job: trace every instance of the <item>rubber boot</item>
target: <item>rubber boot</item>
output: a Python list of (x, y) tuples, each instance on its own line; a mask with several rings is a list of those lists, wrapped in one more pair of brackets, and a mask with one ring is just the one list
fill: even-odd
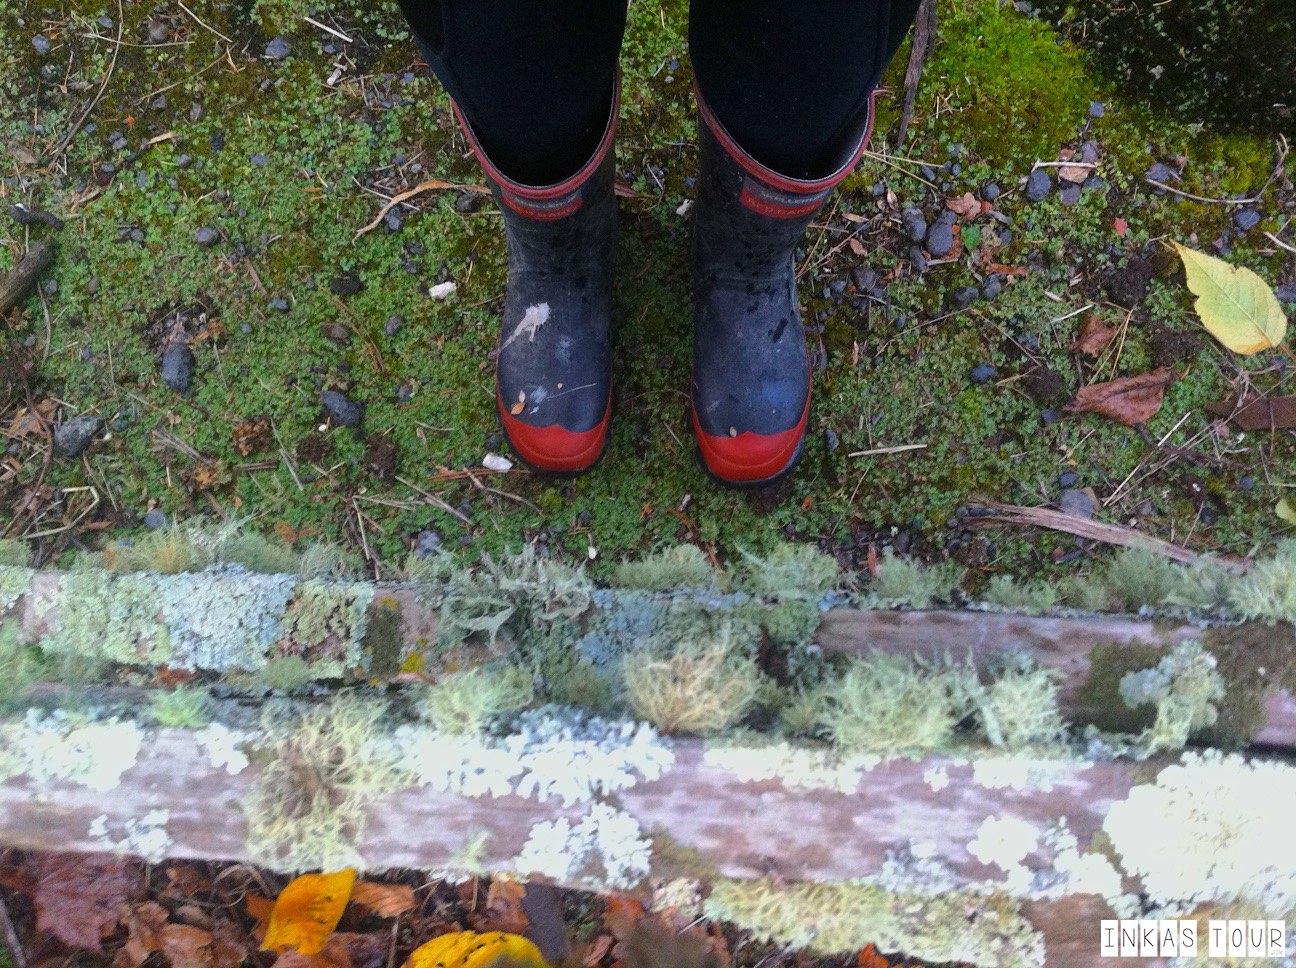
[(484, 171), (504, 219), (508, 256), (505, 308), (496, 354), (496, 399), (502, 431), (516, 455), (533, 470), (569, 477), (593, 467), (606, 447), (611, 415), (611, 301), (617, 242), (614, 137), (619, 99), (619, 83), (604, 134), (595, 153), (571, 178), (550, 186), (526, 186), (508, 178), (494, 165), (456, 105), (456, 116)]
[(706, 471), (720, 482), (740, 487), (758, 487), (774, 482), (792, 470), (802, 453), (810, 406), (810, 365), (797, 295), (794, 252), (834, 187), (855, 169), (870, 136), (875, 106), (870, 98), (867, 117), (842, 145), (840, 166), (829, 176), (815, 181), (785, 177), (760, 164), (734, 141), (705, 103), (700, 92), (696, 92), (700, 116), (698, 190), (693, 219), (691, 255), (694, 313), (694, 354), (691, 401), (692, 423), (700, 459)]

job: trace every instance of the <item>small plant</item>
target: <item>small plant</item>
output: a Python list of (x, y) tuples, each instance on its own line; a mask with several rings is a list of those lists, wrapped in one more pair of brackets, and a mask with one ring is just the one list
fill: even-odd
[(719, 731), (738, 721), (758, 696), (758, 674), (752, 662), (736, 653), (727, 625), (717, 637), (669, 644), (651, 642), (644, 648), (627, 654), (622, 660), (621, 669), (629, 705), (636, 716), (653, 724), (664, 732), (705, 734)]
[(149, 715), (160, 728), (198, 728), (206, 725), (209, 720), (208, 712), (209, 698), (208, 690), (201, 687), (186, 687), (182, 686), (171, 690), (155, 690), (150, 693)]
[(13, 539), (0, 539), (0, 566), (27, 568), (30, 564), (30, 550), (24, 541)]
[(299, 656), (273, 656), (255, 675), (257, 682), (266, 688), (288, 692), (292, 692), (300, 689), (311, 682), (313, 678), (309, 663)]
[(926, 566), (916, 560), (897, 557), (889, 547), (879, 562), (869, 590), (884, 606), (907, 605), (914, 608), (927, 608), (937, 601), (947, 599), (957, 585), (962, 569), (957, 562), (949, 561), (933, 566)]
[(637, 561), (627, 561), (618, 565), (612, 583), (621, 588), (660, 592), (669, 592), (684, 588), (708, 588), (715, 584), (718, 575), (700, 548), (689, 544), (682, 544), (654, 552)]
[(1256, 562), (1247, 574), (1234, 582), (1229, 592), (1229, 604), (1243, 619), (1296, 622), (1296, 539), (1287, 539), (1279, 543), (1273, 558)]
[(33, 659), (30, 648), (21, 641), (19, 622), (10, 620), (0, 621), (0, 715), (20, 709), (26, 704), (27, 690), (39, 677), (39, 663)]
[(826, 689), (822, 686), (799, 689), (791, 693), (779, 712), (784, 732), (794, 736), (815, 736), (822, 730), (824, 716), (826, 712)]
[(1054, 588), (1043, 582), (1019, 582), (1009, 575), (994, 575), (990, 581), (983, 600), (988, 603), (1013, 612), (1032, 614), (1047, 612), (1058, 604), (1058, 593)]
[(534, 700), (533, 678), (514, 666), (505, 666), (502, 670), (484, 667), (449, 673), (425, 689), (419, 701), (420, 713), (443, 732), (456, 735), (481, 735), (491, 719), (501, 714), (524, 708)]
[(844, 675), (827, 689), (822, 720), (832, 744), (846, 753), (917, 754), (945, 747), (965, 711), (966, 686), (959, 682), (960, 673), (948, 667), (925, 663), (911, 657), (876, 653), (850, 662)]
[(1100, 578), (1111, 607), (1132, 611), (1147, 608), (1175, 607), (1196, 610), (1208, 610), (1220, 604), (1226, 596), (1227, 575), (1220, 568), (1210, 565), (1201, 565), (1190, 568), (1182, 566), (1150, 550), (1134, 547), (1120, 550), (1107, 565)]
[(840, 580), (840, 567), (834, 558), (821, 552), (812, 545), (783, 542), (763, 557), (742, 550), (742, 560), (733, 577), (734, 585), (759, 597), (782, 600), (799, 599), (818, 599), (836, 587)]

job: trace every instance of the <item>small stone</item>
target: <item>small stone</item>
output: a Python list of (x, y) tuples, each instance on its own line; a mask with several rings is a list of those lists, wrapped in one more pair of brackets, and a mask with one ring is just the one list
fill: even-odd
[(910, 248), (909, 257), (915, 271), (921, 274), (927, 271), (929, 267), (927, 260), (920, 246), (914, 246)]
[(975, 301), (979, 294), (977, 288), (973, 286), (966, 286), (957, 290), (952, 294), (951, 301), (952, 305), (957, 309), (965, 309)]
[(969, 374), (970, 381), (976, 385), (983, 385), (987, 383), (995, 377), (997, 372), (996, 367), (989, 363), (982, 363), (972, 368)]
[(1042, 200), (1051, 192), (1053, 185), (1052, 178), (1045, 169), (1036, 168), (1029, 175), (1026, 186), (1026, 198), (1033, 202)]
[[(1145, 178), (1150, 181), (1153, 181), (1165, 184), (1178, 179), (1178, 174), (1171, 168), (1165, 164), (1158, 162), (1150, 166), (1145, 173)], [(1155, 193), (1160, 194), (1164, 193), (1163, 189), (1157, 188)]]
[(331, 279), (328, 285), (331, 292), (339, 296), (351, 296), (363, 290), (363, 284), (356, 272), (350, 271)]
[(1059, 500), (1059, 507), (1064, 513), (1083, 518), (1091, 518), (1095, 510), (1092, 499), (1084, 491), (1077, 488), (1068, 488), (1062, 491)]
[(247, 335), (253, 333), (253, 326), (249, 323), (245, 322), (240, 325), (240, 330), (242, 334)]
[(1081, 186), (1084, 191), (1095, 191), (1103, 188), (1105, 183), (1101, 177), (1097, 175), (1090, 175), (1084, 181)]
[(1239, 481), (1239, 489), (1245, 492), (1249, 492), (1253, 490), (1256, 484), (1256, 477), (1249, 475), (1245, 475)]
[(402, 403), (407, 403), (414, 397), (415, 391), (411, 385), (404, 384), (397, 387), (396, 398), (397, 402)]
[(1001, 190), (997, 184), (992, 182), (984, 186), (981, 191), (981, 195), (984, 200), (993, 201), (999, 197)]
[(1296, 303), (1296, 285), (1280, 285), (1274, 290), (1276, 298), (1281, 302), (1292, 303)]
[(1102, 102), (1092, 101), (1089, 106), (1088, 114), (1092, 118), (1102, 118), (1105, 114), (1105, 106)]
[(1057, 422), (1059, 415), (1055, 409), (1049, 408), (1045, 408), (1040, 411), (1041, 420), (1044, 424), (1049, 425)]
[(275, 297), (268, 303), (268, 307), (277, 311), (284, 312), (289, 311), (290, 306), (288, 301), (282, 297)]
[(212, 133), (209, 139), (210, 148), (212, 152), (219, 152), (224, 150), (226, 142), (225, 137), (221, 131), (217, 131)]
[(48, 295), (55, 295), (58, 291), (58, 282), (54, 279), (48, 279), (43, 285), (43, 291)]
[(1242, 208), (1235, 212), (1232, 219), (1234, 227), (1241, 232), (1246, 232), (1250, 230), (1260, 223), (1262, 217), (1260, 213), (1253, 208)]
[(268, 160), (267, 156), (261, 153), (251, 155), (250, 162), (254, 167), (263, 167), (268, 164)]
[(193, 161), (192, 156), (185, 154), (181, 154), (176, 157), (175, 162), (176, 166), (181, 169), (185, 169), (191, 166)]
[(321, 405), (328, 417), (339, 425), (347, 427), (355, 427), (359, 425), (362, 413), (361, 406), (342, 393), (337, 391), (330, 390), (322, 393), (320, 399)]
[(197, 245), (204, 248), (210, 247), (216, 244), (220, 239), (220, 235), (217, 229), (210, 227), (201, 227), (195, 233), (194, 240)]
[(1060, 199), (1063, 205), (1068, 206), (1074, 205), (1081, 200), (1082, 192), (1081, 186), (1072, 184), (1064, 187), (1060, 193)]
[(920, 242), (926, 237), (928, 228), (926, 220), (921, 211), (915, 208), (908, 207), (901, 212), (901, 223), (910, 240)]
[(1059, 474), (1059, 486), (1064, 489), (1073, 488), (1078, 482), (1078, 474), (1073, 471), (1065, 471)]
[(143, 520), (146, 527), (154, 530), (158, 530), (167, 527), (168, 523), (166, 516), (160, 509), (153, 508), (146, 513)]
[(478, 193), (463, 192), (457, 198), (455, 204), (456, 213), (465, 214), (469, 214), (478, 211), (482, 203), (482, 196)]
[(101, 430), (104, 422), (100, 416), (82, 414), (64, 423), (55, 431), (55, 449), (57, 454), (66, 457), (76, 457), (82, 454)]
[(941, 218), (934, 222), (930, 227), (926, 235), (925, 247), (932, 257), (940, 258), (948, 254), (953, 249), (954, 241), (951, 222)]
[(169, 347), (163, 356), (161, 367), (161, 379), (176, 392), (185, 393), (191, 385), (194, 369), (194, 355), (186, 343), (177, 343)]
[(267, 44), (264, 53), (264, 57), (268, 59), (281, 59), (289, 56), (291, 51), (290, 46), (285, 38), (281, 37), (276, 37)]
[(162, 21), (151, 19), (146, 22), (149, 39), (155, 43), (160, 43), (169, 39), (171, 31), (170, 26)]
[(394, 314), (389, 316), (385, 323), (384, 330), (386, 337), (394, 337), (404, 326), (404, 321), (401, 316)]
[(51, 48), (50, 41), (42, 35), (35, 35), (31, 40), (32, 45), (39, 54), (48, 54)]
[(828, 453), (832, 453), (836, 451), (840, 444), (839, 434), (835, 431), (829, 428), (823, 431), (823, 438), (825, 447)]
[(94, 358), (93, 350), (88, 347), (83, 347), (80, 351), (80, 360), (88, 362)]
[(506, 472), (512, 469), (513, 463), (507, 458), (495, 453), (487, 453), (483, 459), (482, 465), (490, 470), (500, 472)]
[(449, 298), (456, 291), (457, 287), (456, 283), (452, 282), (445, 282), (434, 285), (429, 288), (429, 296), (434, 299), (439, 300), (444, 300)]
[(394, 208), (386, 213), (383, 219), (383, 223), (388, 232), (392, 233), (399, 232), (403, 226), (403, 221), (399, 213)]
[(429, 529), (419, 533), (416, 539), (414, 551), (417, 558), (425, 558), (437, 552), (442, 548), (442, 539), (436, 531)]
[(860, 293), (864, 293), (873, 289), (877, 281), (877, 273), (871, 267), (864, 265), (854, 267), (851, 272), (852, 280)]
[(1003, 285), (1002, 278), (999, 274), (992, 274), (983, 284), (981, 290), (981, 296), (987, 300), (996, 298), (1001, 293)]

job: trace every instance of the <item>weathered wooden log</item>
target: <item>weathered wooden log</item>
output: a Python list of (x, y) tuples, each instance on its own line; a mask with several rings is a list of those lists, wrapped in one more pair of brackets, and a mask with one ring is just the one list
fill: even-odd
[(0, 316), (6, 314), (26, 293), (42, 272), (46, 269), (53, 259), (53, 245), (48, 241), (41, 241), (31, 248), (13, 268), (0, 279)]

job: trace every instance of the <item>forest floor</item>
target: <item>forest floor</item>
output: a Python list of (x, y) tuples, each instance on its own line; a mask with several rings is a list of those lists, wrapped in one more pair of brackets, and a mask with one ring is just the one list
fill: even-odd
[[(504, 452), (493, 409), (491, 361), (506, 265), (501, 224), (436, 81), (419, 59), (395, 4), (262, 0), (182, 6), (56, 0), (51, 6), (0, 0), (0, 198), (29, 212), (1, 229), (0, 272), (39, 238), (57, 239), (56, 263), (8, 318), (0, 500), (6, 536), (32, 538), (44, 564), (113, 534), (203, 514), (246, 518), (291, 540), (303, 534), (362, 548), (378, 573), (416, 546), (497, 553), (533, 539), (602, 568), (664, 542), (697, 541), (719, 558), (784, 537), (815, 542), (857, 568), (871, 546), (960, 559), (975, 569), (1023, 573), (1065, 566), (1084, 553), (1068, 535), (1001, 532), (984, 538), (962, 529), (961, 510), (983, 501), (1062, 506), (1207, 551), (1248, 554), (1285, 528), (1273, 508), (1296, 482), (1296, 438), (1291, 431), (1242, 433), (1203, 408), (1250, 386), (1269, 396), (1291, 393), (1290, 366), (1278, 353), (1238, 359), (1202, 333), (1171, 240), (1256, 269), (1291, 305), (1295, 276), (1292, 185), (1282, 137), (1223, 130), (1129, 98), (1044, 21), (996, 0), (947, 0), (904, 146), (895, 146), (907, 45), (888, 74), (872, 151), (809, 232), (798, 266), (817, 373), (807, 456), (791, 483), (755, 497), (718, 489), (696, 467), (686, 416), (690, 320), (686, 245), (696, 138), (683, 1), (633, 0), (623, 60), (625, 91), (618, 164), (624, 188), (616, 377), (621, 397), (608, 458), (588, 477), (562, 484), (482, 468), (487, 453)], [(1081, 386), (1163, 368), (1175, 376), (1156, 415), (1133, 427), (1063, 408)], [(324, 390), (337, 390), (363, 409), (358, 428), (342, 427), (320, 407)], [(56, 427), (86, 431), (78, 457), (54, 455)], [(1095, 356), (1073, 350), (1084, 325), (1112, 334)], [(368, 230), (392, 197), (433, 179), (455, 187), (419, 191)], [(446, 281), (456, 285), (448, 299), (428, 294)]]

